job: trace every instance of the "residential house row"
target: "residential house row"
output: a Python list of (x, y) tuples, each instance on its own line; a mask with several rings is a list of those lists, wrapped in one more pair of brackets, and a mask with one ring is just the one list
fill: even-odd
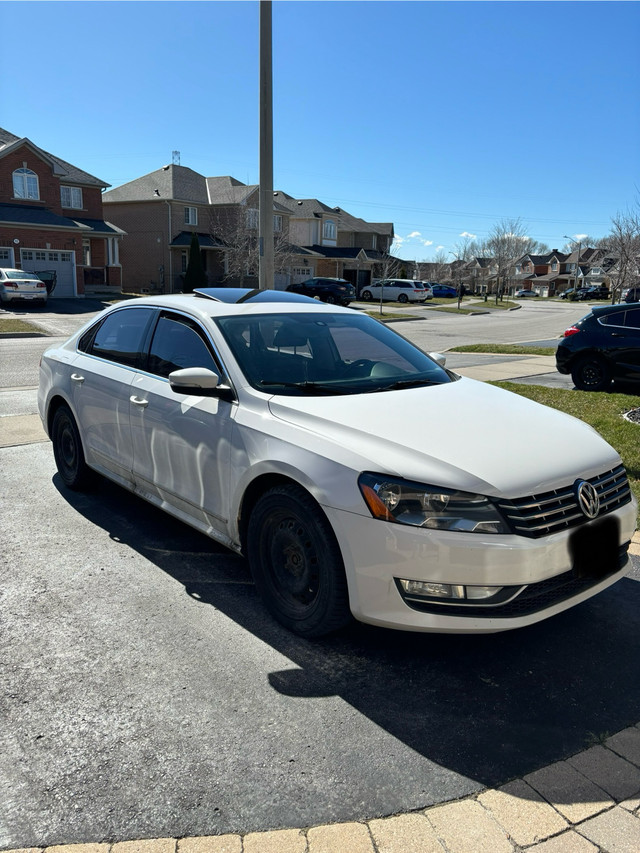
[(102, 192), (109, 184), (43, 150), (27, 138), (20, 138), (0, 127), (0, 266), (19, 268), (30, 271), (55, 273), (57, 279), (56, 296), (76, 296), (92, 286), (107, 286), (119, 292), (122, 284), (119, 248), (124, 232), (104, 219)]
[[(171, 164), (104, 193), (103, 201), (111, 219), (126, 233), (121, 252), (129, 289), (144, 292), (173, 292), (181, 290), (187, 267), (192, 234), (197, 233), (204, 268), (209, 284), (257, 285), (258, 271), (259, 186), (245, 184), (230, 176), (206, 177), (187, 167)], [(353, 216), (339, 207), (331, 207), (317, 199), (298, 199), (281, 190), (273, 192), (273, 216), (276, 288), (315, 276), (343, 277), (358, 287), (367, 284), (388, 255), (394, 236), (393, 223), (370, 223)]]

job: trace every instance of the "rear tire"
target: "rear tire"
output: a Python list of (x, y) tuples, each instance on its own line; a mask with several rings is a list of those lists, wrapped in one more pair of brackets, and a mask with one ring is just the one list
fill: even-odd
[(55, 461), (60, 476), (67, 487), (75, 491), (81, 491), (89, 484), (92, 472), (86, 464), (80, 436), (75, 420), (70, 410), (66, 405), (62, 405), (55, 412), (52, 424), (51, 434)]
[(398, 297), (398, 302), (403, 304), (408, 302), (408, 298), (406, 294), (405, 293), (401, 293)]
[(371, 301), (372, 299), (372, 293), (368, 290), (364, 290), (361, 295), (363, 300), (366, 301)]
[(571, 376), (575, 386), (580, 390), (589, 391), (604, 391), (608, 389), (612, 380), (611, 371), (607, 363), (600, 357), (596, 355), (588, 355), (579, 360), (571, 372)]
[(318, 637), (342, 628), (351, 621), (346, 577), (339, 547), (331, 526), (315, 501), (304, 489), (294, 484), (277, 486), (265, 493), (257, 502), (251, 514), (247, 534), (247, 555), (257, 590), (267, 608), (280, 623), (302, 637)]

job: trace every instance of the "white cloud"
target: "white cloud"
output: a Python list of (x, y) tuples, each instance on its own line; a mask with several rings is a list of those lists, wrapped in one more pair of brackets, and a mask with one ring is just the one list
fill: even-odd
[(430, 246), (433, 245), (433, 241), (427, 240), (421, 240), (422, 245), (426, 246)]
[(412, 231), (408, 236), (407, 239), (411, 239), (414, 238), (421, 237), (421, 232), (416, 231)]
[(438, 245), (436, 248), (436, 250), (441, 250), (445, 248), (445, 246), (443, 245)]
[(478, 235), (468, 232), (464, 231), (458, 236), (465, 238), (476, 239)]
[(580, 241), (585, 239), (588, 235), (586, 234), (576, 234), (575, 236), (574, 234), (574, 239)]

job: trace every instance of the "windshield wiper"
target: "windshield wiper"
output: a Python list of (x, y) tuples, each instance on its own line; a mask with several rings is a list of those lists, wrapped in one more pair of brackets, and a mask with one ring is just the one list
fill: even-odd
[(315, 392), (334, 394), (345, 394), (352, 393), (349, 389), (341, 388), (331, 384), (325, 384), (309, 381), (294, 382), (278, 381), (271, 381), (261, 380), (259, 384), (266, 387), (275, 387), (292, 388), (310, 393)]
[(423, 379), (419, 379), (398, 380), (387, 385), (381, 386), (375, 390), (383, 391), (396, 390), (406, 388), (437, 385), (442, 383), (436, 380)]

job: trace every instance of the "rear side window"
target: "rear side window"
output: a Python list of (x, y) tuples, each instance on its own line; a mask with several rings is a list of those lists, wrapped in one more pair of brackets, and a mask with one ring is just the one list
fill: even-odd
[(614, 326), (623, 327), (625, 324), (625, 317), (626, 311), (622, 310), (623, 311), (619, 311), (607, 314), (600, 319), (600, 323), (604, 325), (610, 326)]
[(96, 330), (92, 329), (81, 338), (79, 345), (80, 350), (92, 355), (129, 366), (135, 367), (139, 365), (141, 358), (146, 334), (154, 311), (150, 308), (131, 308), (117, 311), (107, 316)]

